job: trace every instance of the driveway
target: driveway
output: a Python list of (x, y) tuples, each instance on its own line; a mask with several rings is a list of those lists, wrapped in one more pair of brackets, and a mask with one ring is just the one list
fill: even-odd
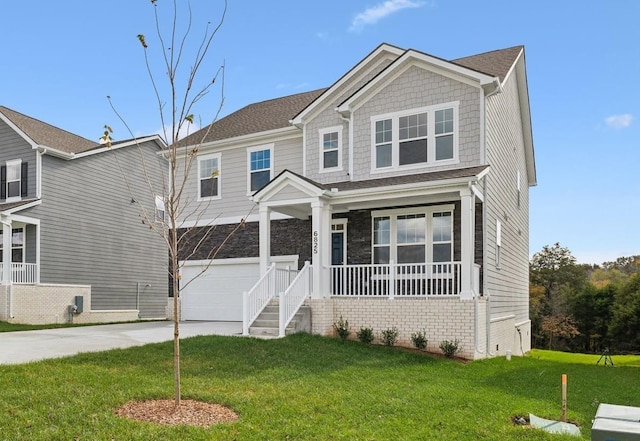
[[(123, 348), (173, 340), (173, 321), (158, 321), (148, 322), (87, 326), (55, 329), (0, 333), (0, 364), (16, 364), (74, 355), (83, 352), (96, 352), (118, 348)], [(242, 322), (181, 322), (180, 327), (180, 338), (202, 335), (240, 335), (242, 331)]]

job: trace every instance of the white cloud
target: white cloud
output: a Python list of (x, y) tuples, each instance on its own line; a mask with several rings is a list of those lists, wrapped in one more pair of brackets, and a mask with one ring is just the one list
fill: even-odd
[(376, 23), (380, 20), (400, 10), (410, 8), (417, 8), (426, 4), (422, 1), (410, 0), (387, 0), (373, 7), (368, 8), (364, 11), (357, 14), (354, 18), (349, 29), (351, 31), (357, 32), (363, 29), (367, 25), (371, 25)]
[(626, 128), (630, 126), (634, 118), (631, 114), (621, 114), (619, 115), (613, 115), (605, 118), (605, 124), (609, 127), (615, 129), (621, 129)]

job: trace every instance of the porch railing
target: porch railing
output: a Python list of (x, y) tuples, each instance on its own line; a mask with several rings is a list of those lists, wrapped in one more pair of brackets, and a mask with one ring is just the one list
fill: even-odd
[[(10, 263), (11, 280), (13, 284), (36, 284), (38, 281), (38, 264), (34, 263)], [(0, 280), (4, 271), (4, 263), (0, 263)]]
[(290, 285), (284, 292), (280, 293), (279, 308), (279, 336), (284, 338), (286, 328), (291, 321), (306, 298), (308, 297), (311, 290), (312, 276), (310, 263), (307, 261), (296, 277)]
[(330, 266), (331, 279), (330, 283), (331, 295), (336, 296), (356, 297), (363, 296), (408, 297), (425, 296), (451, 296), (460, 294), (461, 284), (461, 262), (446, 262), (399, 264), (391, 262), (387, 264), (343, 265)]
[(298, 271), (287, 268), (277, 268), (274, 262), (267, 271), (253, 287), (250, 291), (243, 293), (243, 334), (248, 335), (250, 326), (274, 297), (287, 289)]

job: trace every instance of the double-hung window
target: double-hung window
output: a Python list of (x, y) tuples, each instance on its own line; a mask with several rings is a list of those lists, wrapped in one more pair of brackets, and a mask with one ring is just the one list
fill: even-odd
[(396, 210), (373, 212), (373, 239), (372, 243), (374, 264), (387, 264), (391, 261), (401, 264), (431, 262), (451, 262), (453, 258), (453, 206), (447, 205), (411, 210)]
[(319, 130), (320, 146), (320, 152), (321, 160), (320, 171), (333, 171), (342, 169), (342, 127), (333, 127), (329, 128)]
[(220, 186), (220, 177), (221, 157), (221, 153), (217, 153), (204, 156), (198, 157), (198, 195), (200, 200), (216, 199), (221, 197)]
[(458, 102), (453, 102), (440, 105), (426, 107), (372, 117), (372, 131), (373, 143), (372, 162), (374, 171), (390, 169), (405, 168), (446, 163), (454, 163), (458, 161), (457, 140), (457, 124)]
[(259, 190), (267, 184), (273, 177), (273, 143), (272, 145), (256, 147), (248, 149), (248, 169), (249, 173), (248, 180), (248, 192), (251, 194)]
[(7, 201), (17, 201), (27, 195), (27, 170), (28, 172), (27, 162), (26, 163), (19, 159), (7, 161), (0, 169), (0, 198), (4, 199)]

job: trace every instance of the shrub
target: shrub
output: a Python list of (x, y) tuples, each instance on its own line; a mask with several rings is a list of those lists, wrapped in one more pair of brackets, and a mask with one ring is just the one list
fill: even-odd
[(440, 343), (439, 347), (445, 357), (451, 357), (455, 356), (455, 354), (461, 350), (460, 342), (457, 339), (453, 341), (444, 340)]
[(383, 343), (387, 346), (393, 346), (395, 343), (397, 339), (398, 335), (398, 329), (395, 327), (391, 328), (389, 328), (381, 331), (381, 339)]
[(419, 350), (423, 350), (426, 348), (428, 340), (427, 340), (425, 331), (424, 330), (422, 331), (414, 332), (411, 336), (411, 341), (414, 346)]
[(369, 327), (364, 327), (357, 331), (356, 335), (359, 341), (363, 343), (372, 343), (374, 339), (374, 336), (373, 329)]
[(339, 337), (344, 340), (348, 338), (350, 336), (351, 332), (348, 321), (344, 320), (342, 316), (341, 315), (339, 320), (333, 324), (333, 328), (338, 336)]

